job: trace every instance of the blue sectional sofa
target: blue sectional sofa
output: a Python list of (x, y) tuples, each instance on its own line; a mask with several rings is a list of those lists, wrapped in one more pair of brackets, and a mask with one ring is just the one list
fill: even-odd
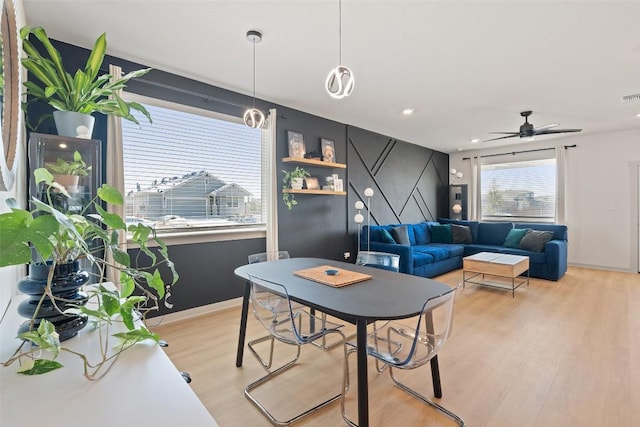
[[(523, 223), (498, 223), (443, 219), (436, 222), (425, 222), (417, 224), (400, 224), (364, 227), (360, 239), (360, 250), (367, 250), (392, 253), (400, 255), (400, 272), (427, 277), (433, 277), (462, 267), (462, 258), (481, 252), (490, 252), (530, 256), (530, 276), (555, 281), (559, 280), (567, 271), (567, 227), (563, 225)], [(526, 229), (550, 232), (546, 235), (552, 239), (545, 243), (540, 252), (513, 247), (504, 246), (506, 237), (519, 232), (509, 233), (513, 229)], [(443, 228), (456, 227), (472, 235), (466, 243), (437, 243), (431, 240), (441, 241), (442, 239), (432, 239), (432, 226), (434, 233), (438, 231), (438, 238)], [(399, 239), (390, 238), (399, 231), (404, 232), (402, 226), (406, 226), (406, 233)], [(403, 244), (398, 244), (395, 240), (400, 240)], [(404, 241), (408, 236), (408, 242)]]

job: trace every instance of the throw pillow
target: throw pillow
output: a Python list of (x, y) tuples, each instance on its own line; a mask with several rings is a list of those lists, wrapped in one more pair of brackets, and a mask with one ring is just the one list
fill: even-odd
[(546, 243), (551, 240), (553, 236), (553, 232), (549, 231), (545, 231), (533, 230), (529, 229), (520, 242), (519, 247), (520, 249), (532, 251), (537, 252), (542, 252)]
[(432, 243), (452, 243), (452, 239), (451, 226), (449, 223), (444, 225), (431, 225), (430, 229), (432, 241)]
[(395, 244), (396, 242), (392, 236), (389, 232), (389, 231), (385, 229), (381, 229), (380, 232), (380, 240), (384, 243), (390, 243)]
[(396, 243), (402, 245), (410, 245), (410, 240), (407, 225), (399, 226), (391, 228), (391, 234)]
[(515, 228), (510, 230), (503, 244), (504, 247), (515, 248), (519, 248), (520, 243), (522, 239), (527, 233), (530, 229), (517, 229)]
[(470, 227), (462, 225), (454, 224), (450, 224), (452, 239), (452, 243), (468, 244), (472, 244), (472, 238), (471, 231)]

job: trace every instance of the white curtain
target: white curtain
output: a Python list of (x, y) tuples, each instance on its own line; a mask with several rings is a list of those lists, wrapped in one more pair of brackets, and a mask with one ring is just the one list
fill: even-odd
[[(112, 115), (108, 115), (107, 130), (107, 136), (106, 183), (111, 186), (117, 189), (124, 195), (123, 147), (122, 134), (122, 118)], [(118, 81), (122, 76), (122, 70), (119, 66), (109, 65), (109, 72), (112, 76), (111, 81)], [(115, 283), (119, 283), (118, 271), (110, 267), (107, 271), (107, 279)], [(119, 206), (109, 205), (107, 210), (124, 218), (124, 205)], [(126, 233), (122, 233), (119, 237), (119, 243), (125, 252), (127, 248)], [(111, 258), (108, 262), (114, 262)]]
[(263, 194), (263, 214), (266, 219), (266, 253), (278, 253), (278, 220), (277, 216), (278, 198), (278, 183), (276, 151), (276, 122), (277, 114), (275, 109), (271, 109), (269, 113), (262, 132), (262, 153), (264, 173)]
[(474, 156), (470, 158), (471, 164), (471, 179), (470, 192), (469, 196), (470, 200), (470, 213), (469, 220), (481, 220), (481, 188), (480, 186), (481, 170), (480, 164), (481, 160), (481, 156)]
[(563, 145), (555, 146), (556, 162), (556, 203), (555, 222), (558, 224), (565, 224), (567, 216), (566, 189), (566, 172), (567, 174), (566, 150)]

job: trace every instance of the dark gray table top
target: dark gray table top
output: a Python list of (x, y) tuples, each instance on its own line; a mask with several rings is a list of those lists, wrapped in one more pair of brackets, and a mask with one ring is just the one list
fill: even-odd
[[(292, 300), (302, 303), (347, 321), (353, 321), (359, 319), (376, 320), (408, 318), (417, 315), (421, 310), (425, 301), (430, 298), (447, 292), (452, 289), (447, 285), (431, 279), (336, 261), (316, 258), (293, 258), (281, 260), (245, 265), (237, 268), (234, 274), (247, 280), (250, 274), (259, 278), (284, 285)], [(293, 275), (294, 271), (322, 265), (326, 265), (364, 273), (371, 275), (372, 279), (338, 288), (325, 285)]]

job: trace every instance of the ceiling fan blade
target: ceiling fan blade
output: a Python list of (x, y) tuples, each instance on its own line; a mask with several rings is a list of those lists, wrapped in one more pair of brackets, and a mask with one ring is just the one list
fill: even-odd
[(534, 128), (534, 131), (538, 131), (551, 128), (560, 125), (557, 123), (552, 123), (550, 124), (549, 124), (537, 127)]
[(548, 129), (540, 131), (535, 131), (535, 135), (555, 134), (562, 133), (580, 132), (583, 130), (581, 129), (557, 129), (555, 130), (551, 129)]
[(514, 135), (519, 135), (519, 132), (487, 132), (490, 134), (497, 134)]
[(481, 142), (486, 142), (503, 139), (508, 138), (518, 137), (519, 135), (519, 133), (514, 133), (514, 134), (506, 136), (494, 138), (492, 139), (484, 140)]

